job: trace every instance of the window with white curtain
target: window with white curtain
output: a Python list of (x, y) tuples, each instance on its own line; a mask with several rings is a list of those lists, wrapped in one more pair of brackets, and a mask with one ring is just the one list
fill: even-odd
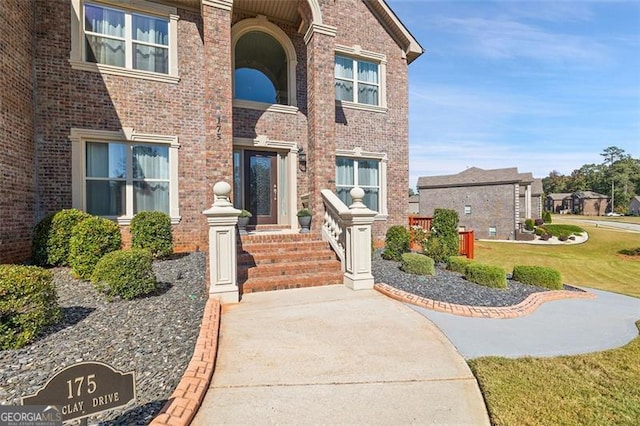
[(341, 55), (335, 55), (335, 92), (337, 100), (376, 106), (380, 105), (380, 85), (379, 64), (372, 62)]
[(169, 147), (161, 145), (137, 144), (118, 142), (86, 142), (86, 154), (85, 199), (87, 213), (109, 217), (132, 216), (142, 211), (160, 211), (170, 214), (170, 176)]
[(349, 192), (353, 187), (357, 186), (363, 189), (365, 193), (363, 202), (369, 209), (380, 212), (380, 161), (372, 159), (340, 157), (336, 157), (336, 187), (339, 198), (348, 206), (353, 203)]
[(84, 16), (85, 60), (89, 62), (157, 73), (169, 74), (169, 19), (119, 9), (91, 3), (84, 3)]

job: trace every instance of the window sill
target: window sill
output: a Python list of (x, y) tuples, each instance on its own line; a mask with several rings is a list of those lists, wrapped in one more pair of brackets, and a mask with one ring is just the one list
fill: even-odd
[(291, 114), (297, 114), (298, 108), (294, 106), (285, 105), (277, 104), (272, 104), (260, 102), (238, 99), (233, 99), (233, 107), (243, 108), (264, 111), (280, 113)]
[(388, 110), (388, 108), (380, 106), (369, 105), (365, 104), (361, 104), (353, 102), (336, 100), (336, 106), (339, 107), (350, 109), (360, 110), (373, 112), (380, 113), (386, 113)]
[(145, 71), (118, 67), (102, 64), (73, 60), (69, 60), (72, 69), (95, 72), (102, 74), (116, 75), (121, 76), (141, 79), (174, 84), (179, 83), (180, 79), (179, 77), (170, 75)]
[(388, 214), (379, 214), (374, 217), (374, 221), (386, 221), (388, 218)]
[[(123, 226), (128, 226), (130, 225), (133, 218), (131, 217), (127, 217), (121, 216), (119, 217), (105, 217), (107, 218), (115, 221), (118, 225)], [(171, 223), (172, 225), (176, 225), (180, 223), (182, 217), (178, 216), (176, 217), (171, 217)]]

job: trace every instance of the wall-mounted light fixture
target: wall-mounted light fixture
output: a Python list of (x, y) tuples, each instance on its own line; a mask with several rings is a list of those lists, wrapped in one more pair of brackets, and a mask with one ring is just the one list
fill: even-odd
[(298, 160), (301, 172), (302, 171), (306, 171), (307, 157), (306, 153), (305, 153), (303, 148), (301, 146), (298, 151)]

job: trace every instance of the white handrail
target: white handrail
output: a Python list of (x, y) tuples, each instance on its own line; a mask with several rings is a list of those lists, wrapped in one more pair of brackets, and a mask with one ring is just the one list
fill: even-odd
[(345, 241), (344, 222), (340, 215), (349, 212), (349, 208), (330, 190), (325, 189), (321, 191), (325, 211), (322, 227), (322, 238), (329, 243), (341, 262), (343, 272), (345, 269)]

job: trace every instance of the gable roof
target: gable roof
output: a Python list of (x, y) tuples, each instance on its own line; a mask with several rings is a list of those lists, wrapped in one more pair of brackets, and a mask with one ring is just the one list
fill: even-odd
[(607, 199), (610, 198), (606, 195), (600, 194), (596, 192), (590, 191), (577, 191), (572, 195), (577, 198), (590, 199)]
[(559, 201), (563, 200), (572, 196), (572, 193), (551, 193), (547, 195), (547, 198), (550, 198), (555, 201)]
[[(531, 176), (531, 174), (519, 174), (516, 167), (499, 169), (486, 170), (475, 167), (471, 167), (457, 174), (453, 175), (427, 176), (419, 177), (418, 182), (418, 188), (438, 188), (449, 187), (474, 186), (492, 184), (518, 183), (523, 181), (523, 175), (527, 175)], [(527, 176), (524, 183), (530, 183), (534, 179)]]

